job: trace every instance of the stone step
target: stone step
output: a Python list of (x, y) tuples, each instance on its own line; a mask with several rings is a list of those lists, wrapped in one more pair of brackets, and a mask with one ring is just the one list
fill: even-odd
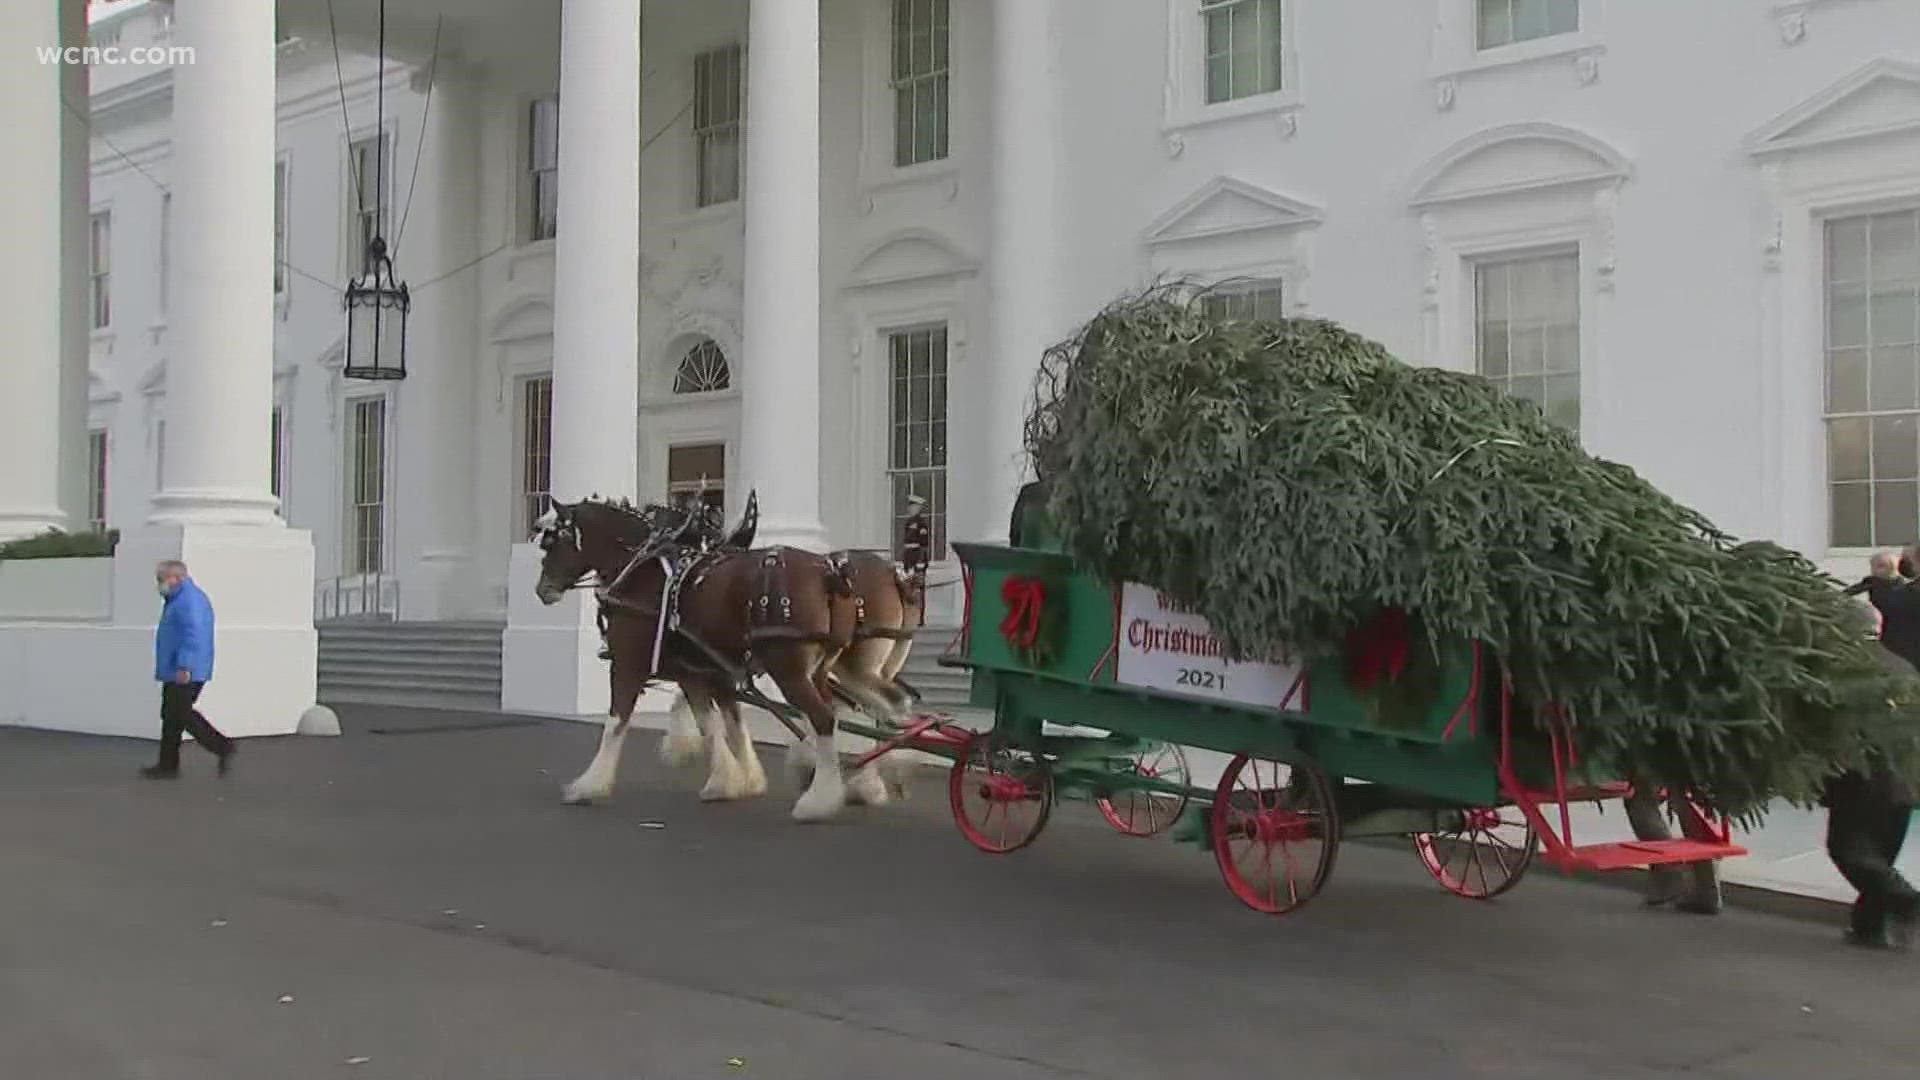
[(500, 707), (502, 625), (493, 622), (410, 622), (339, 620), (319, 624), (318, 677), (320, 701), (353, 704), (381, 704), (492, 711)]

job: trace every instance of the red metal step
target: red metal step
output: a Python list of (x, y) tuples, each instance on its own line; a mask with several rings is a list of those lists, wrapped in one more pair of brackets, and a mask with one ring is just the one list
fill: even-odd
[(1747, 854), (1746, 848), (1734, 844), (1678, 839), (1653, 841), (1625, 841), (1575, 846), (1570, 849), (1567, 869), (1578, 870), (1607, 871), (1739, 857)]

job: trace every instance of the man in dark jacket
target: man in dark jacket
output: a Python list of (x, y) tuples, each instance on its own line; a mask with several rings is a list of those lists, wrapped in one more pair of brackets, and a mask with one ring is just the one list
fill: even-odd
[(155, 634), (155, 678), (161, 685), (161, 709), (162, 727), (158, 762), (141, 773), (152, 780), (178, 777), (180, 746), (183, 732), (190, 732), (198, 743), (218, 757), (221, 776), (228, 772), (235, 750), (233, 741), (213, 727), (194, 706), (206, 683), (212, 678), (215, 624), (213, 607), (203, 591), (189, 577), (185, 563), (169, 560), (156, 566), (156, 588), (165, 601)]

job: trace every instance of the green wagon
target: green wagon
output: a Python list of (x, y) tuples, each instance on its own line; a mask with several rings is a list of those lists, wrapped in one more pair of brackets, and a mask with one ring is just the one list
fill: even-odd
[[(1100, 581), (1055, 549), (956, 543), (967, 595), (962, 633), (944, 663), (971, 671), (971, 702), (993, 712), (992, 728), (973, 733), (939, 717), (920, 717), (904, 731), (874, 733), (886, 741), (863, 761), (902, 745), (950, 756), (949, 793), (954, 820), (967, 840), (982, 851), (1003, 855), (1029, 845), (1044, 829), (1056, 798), (1090, 796), (1118, 831), (1141, 837), (1167, 831), (1212, 851), (1229, 891), (1253, 909), (1278, 915), (1299, 908), (1325, 886), (1343, 838), (1404, 836), (1440, 885), (1461, 896), (1486, 900), (1515, 886), (1537, 855), (1566, 872), (1621, 869), (1741, 856), (1724, 823), (1681, 801), (1712, 839), (1574, 844), (1568, 807), (1575, 802), (1624, 798), (1631, 789), (1600, 762), (1580, 759), (1572, 732), (1554, 713), (1522, 721), (1495, 664), (1472, 642), (1447, 650), (1418, 676), (1367, 670), (1368, 656), (1305, 663), (1226, 663), (1201, 619), (1168, 607), (1152, 589)], [(1185, 748), (1229, 756), (1216, 783), (1195, 785)]]

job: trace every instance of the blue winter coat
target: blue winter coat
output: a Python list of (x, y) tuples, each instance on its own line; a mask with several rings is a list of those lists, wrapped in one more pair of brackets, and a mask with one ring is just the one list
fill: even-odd
[(215, 616), (210, 600), (191, 579), (184, 579), (165, 600), (155, 636), (155, 678), (162, 683), (174, 683), (178, 670), (186, 669), (192, 683), (209, 682), (213, 673)]

